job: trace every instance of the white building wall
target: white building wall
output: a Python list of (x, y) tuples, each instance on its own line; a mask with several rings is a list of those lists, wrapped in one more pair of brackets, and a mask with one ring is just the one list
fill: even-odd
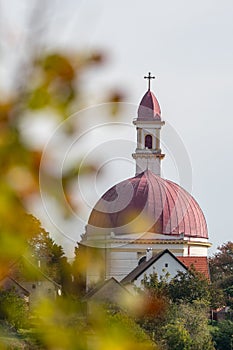
[[(102, 251), (106, 259), (105, 266), (101, 266), (101, 273), (100, 268), (96, 263), (88, 269), (87, 278), (87, 285), (90, 286), (104, 278), (107, 279), (113, 277), (120, 281), (130, 273), (134, 268), (138, 266), (139, 259), (146, 254), (147, 248), (152, 248), (154, 255), (166, 249), (170, 250), (175, 256), (207, 256), (207, 248), (204, 244), (208, 241), (203, 239), (203, 245), (195, 239), (192, 245), (191, 241), (176, 242), (174, 238), (169, 244), (169, 240), (163, 241), (166, 243), (153, 243), (149, 240), (141, 243), (135, 239), (133, 242), (126, 239), (124, 244), (122, 239), (121, 244), (117, 243), (109, 243), (108, 246), (113, 247)], [(170, 266), (169, 271), (172, 266)], [(171, 273), (173, 273), (172, 269)]]
[(207, 256), (207, 247), (202, 247), (194, 245), (192, 246), (190, 246), (189, 253), (190, 256)]
[[(160, 131), (165, 122), (156, 120), (148, 122), (149, 121), (141, 121), (135, 120), (133, 124), (137, 126), (137, 148), (133, 156), (136, 161), (136, 176), (147, 169), (160, 176), (161, 172), (161, 162), (160, 135)], [(152, 135), (152, 149), (145, 148), (145, 135)]]
[(149, 170), (155, 174), (160, 176), (160, 168), (161, 170), (160, 162), (161, 162), (159, 157), (158, 157), (155, 159), (154, 157), (150, 158), (144, 157), (137, 154), (136, 158), (135, 156), (136, 162), (136, 176), (144, 171)]
[(152, 248), (153, 254), (154, 255), (166, 249), (170, 250), (175, 256), (207, 256), (207, 247), (203, 246), (198, 246), (196, 241), (195, 245), (181, 244), (183, 243), (177, 244), (172, 243), (162, 244), (163, 243), (157, 244), (145, 244), (135, 242), (126, 244), (125, 244), (119, 248), (119, 251), (115, 248), (113, 251), (109, 250), (107, 255), (108, 257), (108, 268), (107, 277), (115, 277), (119, 281), (123, 279), (126, 276), (137, 266), (140, 259), (143, 255), (146, 255), (146, 250), (148, 247)]
[(131, 252), (127, 251), (123, 251), (115, 252), (117, 251), (113, 251), (108, 253), (108, 278), (113, 277), (114, 277), (119, 281), (121, 280), (131, 272), (138, 264), (138, 257), (137, 252), (133, 251)]
[(158, 277), (162, 277), (166, 276), (167, 273), (169, 273), (168, 280), (169, 281), (177, 275), (178, 271), (185, 272), (187, 271), (182, 265), (173, 258), (170, 254), (166, 253), (163, 255), (153, 264), (143, 273), (145, 274), (140, 275), (137, 280), (133, 281), (136, 287), (141, 287), (141, 282), (146, 274), (147, 278), (148, 276), (149, 278), (150, 274), (157, 273)]

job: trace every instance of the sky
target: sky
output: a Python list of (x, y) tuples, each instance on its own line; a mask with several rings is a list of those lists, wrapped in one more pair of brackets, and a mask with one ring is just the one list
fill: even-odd
[[(116, 145), (112, 142), (110, 149), (114, 154), (106, 154), (101, 164), (109, 164), (108, 175), (104, 182), (99, 181), (95, 199), (106, 191), (110, 186), (123, 179), (134, 175), (134, 164), (130, 159), (136, 135), (130, 121), (135, 117), (137, 105), (145, 92), (147, 86), (143, 78), (150, 70), (156, 77), (152, 84), (152, 88), (161, 106), (162, 118), (166, 123), (162, 135), (163, 145), (168, 154), (163, 165), (165, 177), (179, 183), (180, 177), (174, 169), (178, 166), (178, 173), (184, 173), (189, 179), (180, 184), (190, 191), (200, 205), (206, 217), (210, 237), (213, 247), (209, 252), (214, 252), (217, 246), (232, 239), (232, 206), (233, 188), (232, 184), (233, 172), (232, 158), (233, 144), (232, 132), (233, 128), (232, 108), (233, 86), (233, 47), (232, 43), (233, 23), (233, 2), (226, 0), (219, 1), (211, 0), (197, 0), (193, 2), (185, 0), (168, 1), (148, 0), (141, 1), (125, 0), (108, 0), (80, 1), (76, 0), (58, 1), (53, 0), (46, 15), (52, 23), (46, 34), (47, 45), (70, 49), (75, 46), (79, 49), (102, 50), (108, 58), (106, 63), (101, 69), (89, 71), (83, 82), (91, 97), (96, 91), (100, 94), (113, 86), (125, 92), (125, 102), (121, 122), (125, 124), (125, 129), (118, 125), (123, 151), (115, 154), (114, 150), (119, 147), (119, 137)], [(10, 23), (16, 23), (20, 29), (20, 15), (27, 7), (30, 2), (25, 0), (20, 3), (13, 1), (0, 1), (0, 7), (5, 15), (3, 23), (10, 27)], [(66, 250), (70, 255), (72, 243), (79, 240), (80, 231), (84, 229), (74, 225), (75, 219), (67, 228), (72, 239), (63, 241)], [(98, 145), (100, 154), (105, 152), (104, 142), (111, 142), (111, 138), (104, 140), (105, 131), (94, 147)], [(94, 105), (94, 101), (90, 97), (89, 106), (91, 111), (102, 113), (101, 108)], [(182, 152), (177, 154), (174, 139), (182, 143)], [(108, 132), (115, 141), (116, 127)], [(181, 164), (180, 159), (175, 160), (183, 156), (185, 164)], [(0, 75), (4, 76), (5, 72), (0, 69)], [(82, 183), (83, 187), (88, 187), (88, 183)], [(121, 158), (118, 164), (116, 158)], [(91, 140), (96, 140), (94, 135)]]

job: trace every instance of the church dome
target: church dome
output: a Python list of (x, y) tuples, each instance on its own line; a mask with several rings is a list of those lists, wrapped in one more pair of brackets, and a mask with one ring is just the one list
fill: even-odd
[(138, 110), (138, 120), (160, 120), (161, 118), (161, 110), (158, 101), (153, 93), (149, 90), (148, 90), (143, 97), (140, 103)]
[(208, 233), (205, 218), (200, 207), (193, 197), (185, 190), (174, 182), (161, 178), (148, 170), (132, 178), (123, 181), (109, 189), (99, 200), (92, 211), (87, 225), (96, 231), (104, 229), (117, 235), (149, 232), (171, 236), (176, 236), (183, 235), (186, 237), (208, 238)]

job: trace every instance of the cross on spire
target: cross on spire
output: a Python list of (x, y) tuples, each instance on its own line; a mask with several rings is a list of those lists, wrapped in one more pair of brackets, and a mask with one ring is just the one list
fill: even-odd
[(150, 71), (148, 74), (148, 76), (144, 76), (144, 79), (148, 79), (148, 89), (150, 92), (150, 81), (151, 79), (155, 79), (155, 76), (152, 76)]

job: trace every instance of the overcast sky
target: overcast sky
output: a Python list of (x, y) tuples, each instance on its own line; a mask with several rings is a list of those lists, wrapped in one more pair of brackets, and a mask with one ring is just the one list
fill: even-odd
[[(51, 24), (56, 23), (56, 31), (52, 29), (47, 34), (48, 44), (71, 48), (75, 46), (79, 49), (100, 49), (107, 53), (108, 60), (105, 66), (98, 71), (92, 71), (86, 80), (87, 90), (101, 92), (113, 86), (117, 87), (125, 92), (126, 102), (136, 107), (147, 88), (143, 77), (149, 70), (156, 76), (152, 88), (159, 101), (162, 111), (162, 118), (171, 126), (175, 136), (181, 139), (191, 162), (192, 176), (192, 193), (202, 208), (208, 224), (210, 240), (213, 244), (213, 248), (222, 243), (233, 239), (232, 227), (233, 169), (232, 153), (233, 149), (233, 117), (232, 113), (233, 93), (233, 47), (232, 43), (233, 23), (233, 0), (201, 0), (191, 1), (183, 0), (169, 1), (147, 0), (142, 1), (124, 0), (101, 0), (89, 1), (68, 0), (64, 1), (51, 1)], [(0, 2), (5, 12), (5, 24), (10, 21), (18, 23), (18, 18), (23, 8), (14, 0)], [(133, 162), (130, 166), (121, 166), (119, 171), (105, 181), (106, 189), (117, 181), (134, 175)], [(169, 172), (171, 160), (168, 156), (164, 163), (166, 177), (177, 181), (173, 171)], [(164, 137), (168, 143), (169, 127), (164, 126)], [(127, 115), (124, 122), (128, 123), (135, 115)], [(74, 240), (80, 236), (72, 227)], [(132, 152), (129, 146), (129, 157)], [(191, 165), (183, 164), (184, 168)], [(24, 0), (24, 4), (30, 3)], [(5, 72), (1, 71), (3, 77)]]

